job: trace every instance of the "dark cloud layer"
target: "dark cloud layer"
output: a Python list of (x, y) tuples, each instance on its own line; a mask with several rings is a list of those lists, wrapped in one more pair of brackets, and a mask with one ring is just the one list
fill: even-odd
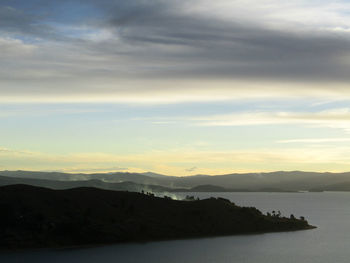
[[(193, 16), (179, 12), (173, 5), (165, 5), (163, 1), (160, 5), (155, 4), (135, 6), (125, 13), (110, 13), (109, 23), (116, 30), (120, 29), (120, 34), (126, 43), (137, 46), (143, 45), (153, 50), (153, 52), (141, 54), (152, 61), (152, 56), (164, 59), (174, 59), (178, 64), (192, 65), (192, 67), (184, 67), (184, 70), (171, 68), (171, 72), (177, 76), (186, 75), (202, 76), (207, 75), (222, 77), (233, 77), (237, 78), (260, 77), (275, 79), (312, 79), (347, 80), (350, 72), (338, 61), (350, 52), (349, 39), (338, 35), (324, 32), (317, 33), (309, 32), (292, 32), (267, 29), (258, 24), (246, 25), (235, 19), (227, 21), (215, 17), (205, 16)], [(166, 51), (155, 52), (155, 50), (163, 45)], [(180, 52), (174, 46), (182, 48)]]
[[(229, 19), (206, 13), (200, 14), (184, 9), (184, 1), (146, 1), (142, 0), (120, 1), (94, 0), (52, 1), (12, 1), (4, 0), (0, 7), (0, 32), (8, 37), (19, 38), (25, 41), (38, 41), (66, 45), (66, 49), (75, 49), (81, 51), (81, 57), (107, 58), (108, 62), (97, 62), (88, 68), (79, 66), (79, 61), (75, 64), (74, 59), (66, 61), (72, 75), (89, 78), (93, 77), (118, 76), (149, 78), (219, 78), (247, 80), (262, 79), (274, 81), (330, 81), (345, 82), (350, 80), (349, 67), (344, 62), (350, 51), (349, 38), (344, 34), (336, 34), (330, 31), (320, 30), (316, 32), (294, 28), (281, 30), (268, 28), (253, 16), (250, 24), (233, 16)], [(107, 31), (112, 35), (94, 42), (86, 38), (82, 32), (68, 32), (69, 28), (82, 27), (87, 31)], [(114, 66), (113, 62), (122, 60), (125, 64), (124, 68)], [(51, 65), (59, 73), (61, 69)], [(199, 4), (199, 0), (192, 3)], [(44, 55), (39, 59), (45, 59)]]

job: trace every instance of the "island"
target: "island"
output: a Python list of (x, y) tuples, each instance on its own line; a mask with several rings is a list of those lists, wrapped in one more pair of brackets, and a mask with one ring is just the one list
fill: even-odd
[(158, 198), (151, 193), (143, 193), (120, 191), (115, 191), (84, 187), (62, 190), (56, 190), (26, 185), (10, 185), (0, 187), (0, 249), (38, 248), (49, 247), (63, 247), (105, 244), (124, 242), (139, 242), (170, 239), (175, 239), (205, 237), (268, 232), (304, 230), (314, 228), (302, 217), (298, 219), (294, 216), (283, 217), (278, 213), (264, 214), (254, 207), (240, 207), (226, 199), (220, 198), (211, 198), (203, 200), (192, 198), (185, 200), (174, 200), (169, 197)]

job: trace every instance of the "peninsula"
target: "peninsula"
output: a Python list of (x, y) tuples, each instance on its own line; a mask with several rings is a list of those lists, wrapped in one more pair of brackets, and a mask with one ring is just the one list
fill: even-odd
[(12, 185), (0, 187), (0, 209), (1, 213), (0, 222), (0, 249), (11, 249), (41, 247), (60, 247), (127, 242), (203, 237), (240, 234), (302, 230), (314, 228), (303, 218), (298, 219), (293, 216), (286, 218), (279, 215), (264, 214), (255, 208), (240, 207), (226, 199), (218, 198), (213, 198), (202, 200), (173, 200), (169, 197), (161, 198), (148, 194), (105, 190), (87, 187), (64, 190), (56, 190), (26, 185)]

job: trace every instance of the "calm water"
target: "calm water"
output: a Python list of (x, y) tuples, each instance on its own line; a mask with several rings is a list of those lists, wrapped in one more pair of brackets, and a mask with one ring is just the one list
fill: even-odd
[(280, 210), (285, 215), (293, 214), (297, 216), (304, 215), (311, 224), (318, 226), (315, 230), (242, 236), (238, 236), (172, 241), (117, 245), (93, 248), (57, 250), (44, 250), (10, 253), (0, 253), (0, 262), (8, 263), (17, 262), (35, 263), (46, 262), (83, 263), (96, 262), (106, 263), (113, 262), (131, 263), (146, 262), (155, 263), (159, 262), (166, 263), (210, 263), (239, 262), (259, 263), (288, 262), (346, 263), (350, 262), (350, 193), (230, 193), (210, 194), (205, 193), (196, 195), (201, 198), (211, 196), (221, 196), (229, 199), (239, 205), (254, 206), (264, 211)]

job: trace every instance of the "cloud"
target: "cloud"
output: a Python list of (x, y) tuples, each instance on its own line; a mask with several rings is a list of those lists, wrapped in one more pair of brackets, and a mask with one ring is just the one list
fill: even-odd
[(194, 125), (205, 126), (243, 126), (266, 125), (291, 125), (300, 124), (313, 126), (343, 129), (350, 133), (350, 109), (346, 108), (342, 108), (340, 109), (332, 109), (316, 112), (260, 112), (243, 112), (227, 114), (207, 116), (188, 118), (187, 121), (193, 121)]
[(54, 29), (47, 24), (43, 23), (42, 24), (43, 18), (40, 14), (35, 13), (36, 10), (27, 10), (11, 7), (13, 6), (3, 5), (6, 3), (1, 3), (0, 8), (0, 18), (1, 16), (0, 25), (0, 31), (6, 34), (23, 38), (26, 37), (33, 37), (34, 39), (37, 38), (49, 39), (47, 38), (57, 39), (58, 36)]
[(0, 147), (0, 155), (6, 156), (5, 155), (22, 156), (26, 156), (26, 157), (30, 156), (34, 154), (34, 152), (23, 150), (18, 150), (10, 149), (2, 147)]
[(276, 142), (278, 143), (286, 144), (303, 143), (327, 143), (350, 142), (350, 138), (308, 138), (304, 139), (296, 139), (280, 140)]
[[(191, 101), (223, 98), (235, 99), (235, 93), (251, 96), (302, 95), (332, 92), (349, 96), (347, 85), (349, 80), (350, 50), (348, 29), (350, 20), (344, 13), (350, 9), (349, 3), (339, 1), (330, 3), (326, 1), (317, 2), (301, 1), (295, 2), (266, 0), (260, 1), (222, 1), (215, 2), (203, 0), (179, 1), (143, 1), (139, 0), (123, 1), (90, 0), (86, 1), (6, 1), (0, 4), (0, 30), (6, 42), (15, 44), (12, 52), (7, 52), (9, 45), (0, 44), (0, 53), (8, 56), (0, 62), (0, 90), (3, 100), (66, 100), (77, 101), (106, 100), (139, 102), (168, 100), (175, 95), (175, 102)], [(16, 64), (10, 61), (17, 57)], [(28, 50), (23, 53), (15, 50)]]
[(13, 151), (8, 150), (10, 149), (4, 148), (0, 148), (0, 153), (8, 153)]
[[(115, 47), (117, 43), (122, 49), (125, 42), (128, 47), (127, 55), (134, 53), (132, 58), (142, 62), (146, 60), (149, 67), (141, 74), (160, 77), (194, 78), (192, 77), (241, 79), (252, 78), (292, 81), (340, 80), (348, 79), (348, 74), (339, 60), (349, 53), (349, 39), (319, 28), (315, 34), (315, 26), (309, 30), (297, 29), (289, 24), (282, 28), (277, 29), (267, 25), (257, 17), (240, 17), (237, 12), (245, 8), (241, 2), (237, 5), (227, 5), (228, 9), (234, 13), (230, 17), (222, 18), (219, 12), (215, 15), (209, 10), (212, 5), (205, 1), (191, 1), (185, 4), (181, 1), (173, 3), (163, 1), (137, 2), (137, 4), (116, 5), (112, 6), (108, 22), (118, 37), (119, 42), (110, 42)], [(201, 12), (189, 11), (185, 8), (194, 9), (201, 4), (205, 5)], [(110, 48), (105, 49), (111, 52), (118, 50)], [(274, 1), (272, 5), (279, 6), (278, 2)], [(283, 8), (275, 8), (276, 13)], [(254, 1), (254, 5), (263, 6), (258, 4)], [(281, 23), (285, 20), (280, 18)]]
[(78, 115), (88, 115), (94, 113), (105, 113), (109, 110), (83, 105), (85, 106), (75, 105), (66, 105), (65, 107), (61, 107), (61, 105), (57, 105), (53, 106), (48, 105), (42, 106), (26, 104), (25, 106), (20, 105), (12, 106), (13, 107), (6, 105), (0, 106), (0, 118), (4, 118), (27, 117), (34, 117), (55, 116)]
[(28, 44), (23, 43), (23, 41), (17, 39), (5, 38), (0, 38), (0, 52), (1, 50), (0, 57), (3, 58), (9, 57), (14, 58), (22, 58), (30, 55), (34, 52), (36, 48), (34, 45)]
[(198, 168), (194, 166), (194, 167), (189, 168), (184, 171), (188, 172), (193, 172), (197, 170)]

